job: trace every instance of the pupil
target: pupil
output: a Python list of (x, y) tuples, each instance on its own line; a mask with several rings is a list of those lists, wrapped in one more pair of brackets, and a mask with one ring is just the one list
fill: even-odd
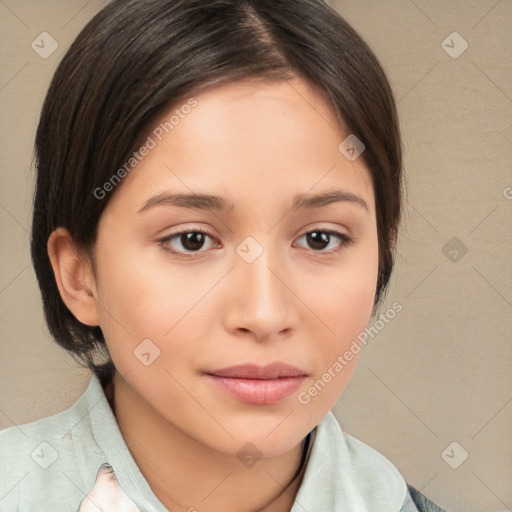
[(198, 250), (203, 246), (204, 242), (204, 234), (200, 232), (193, 232), (182, 235), (182, 244), (186, 249), (191, 251)]
[(307, 235), (308, 239), (308, 242), (312, 248), (319, 249), (323, 249), (328, 246), (329, 240), (329, 235), (325, 233), (319, 232), (312, 232)]

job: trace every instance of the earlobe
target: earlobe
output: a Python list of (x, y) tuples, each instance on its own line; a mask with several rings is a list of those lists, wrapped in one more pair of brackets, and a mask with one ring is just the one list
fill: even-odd
[(98, 304), (94, 277), (90, 263), (87, 258), (80, 255), (68, 231), (64, 228), (58, 228), (50, 234), (47, 246), (48, 253), (58, 288), (63, 302), (78, 320), (86, 325), (95, 326), (99, 325)]

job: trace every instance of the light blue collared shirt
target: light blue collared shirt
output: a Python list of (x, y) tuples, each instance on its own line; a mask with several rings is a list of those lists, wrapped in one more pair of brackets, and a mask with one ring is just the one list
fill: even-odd
[[(99, 509), (103, 501), (114, 510), (151, 512), (163, 512), (167, 510), (155, 496), (131, 455), (98, 379), (94, 374), (85, 392), (71, 407), (64, 412), (23, 425), (10, 427), (0, 432), (0, 512), (86, 512)], [(384, 456), (355, 438), (343, 432), (333, 414), (329, 412), (311, 434), (304, 477), (290, 512), (418, 512), (408, 495), (406, 483), (398, 471)], [(197, 511), (201, 510), (200, 504), (196, 504)], [(196, 510), (191, 503), (190, 511)]]

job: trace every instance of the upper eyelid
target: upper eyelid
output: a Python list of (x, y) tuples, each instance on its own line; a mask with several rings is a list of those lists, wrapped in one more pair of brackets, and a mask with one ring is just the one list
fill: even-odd
[[(164, 240), (179, 235), (187, 233), (196, 232), (201, 232), (206, 234), (212, 238), (218, 239), (218, 237), (212, 233), (209, 229), (205, 228), (192, 227), (179, 230), (158, 238), (161, 240)], [(315, 231), (328, 232), (334, 235), (339, 235), (353, 238), (350, 233), (343, 233), (340, 227), (339, 229), (328, 227), (320, 227), (315, 227), (307, 229), (301, 232), (301, 234), (297, 236), (300, 237)]]

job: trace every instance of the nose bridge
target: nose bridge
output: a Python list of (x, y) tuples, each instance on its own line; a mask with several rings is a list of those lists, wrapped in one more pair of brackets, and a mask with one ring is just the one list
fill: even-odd
[(285, 285), (286, 281), (285, 262), (276, 249), (271, 247), (272, 241), (272, 236), (265, 237), (260, 236), (258, 241), (252, 237), (247, 237), (237, 248), (237, 253), (234, 276), (236, 283), (235, 299), (232, 305), (233, 314), (231, 315), (232, 327), (241, 328), (252, 331), (259, 336), (268, 336), (292, 327), (294, 322), (292, 295)]
[(238, 246), (237, 252), (240, 257), (237, 263), (240, 272), (243, 276), (242, 282), (247, 283), (247, 294), (257, 299), (262, 299), (257, 302), (272, 301), (278, 299), (279, 295), (283, 293), (282, 289), (283, 285), (276, 275), (281, 267), (277, 253), (271, 246), (272, 242), (272, 237), (268, 235), (264, 241), (261, 235), (258, 242), (254, 237), (249, 237)]

